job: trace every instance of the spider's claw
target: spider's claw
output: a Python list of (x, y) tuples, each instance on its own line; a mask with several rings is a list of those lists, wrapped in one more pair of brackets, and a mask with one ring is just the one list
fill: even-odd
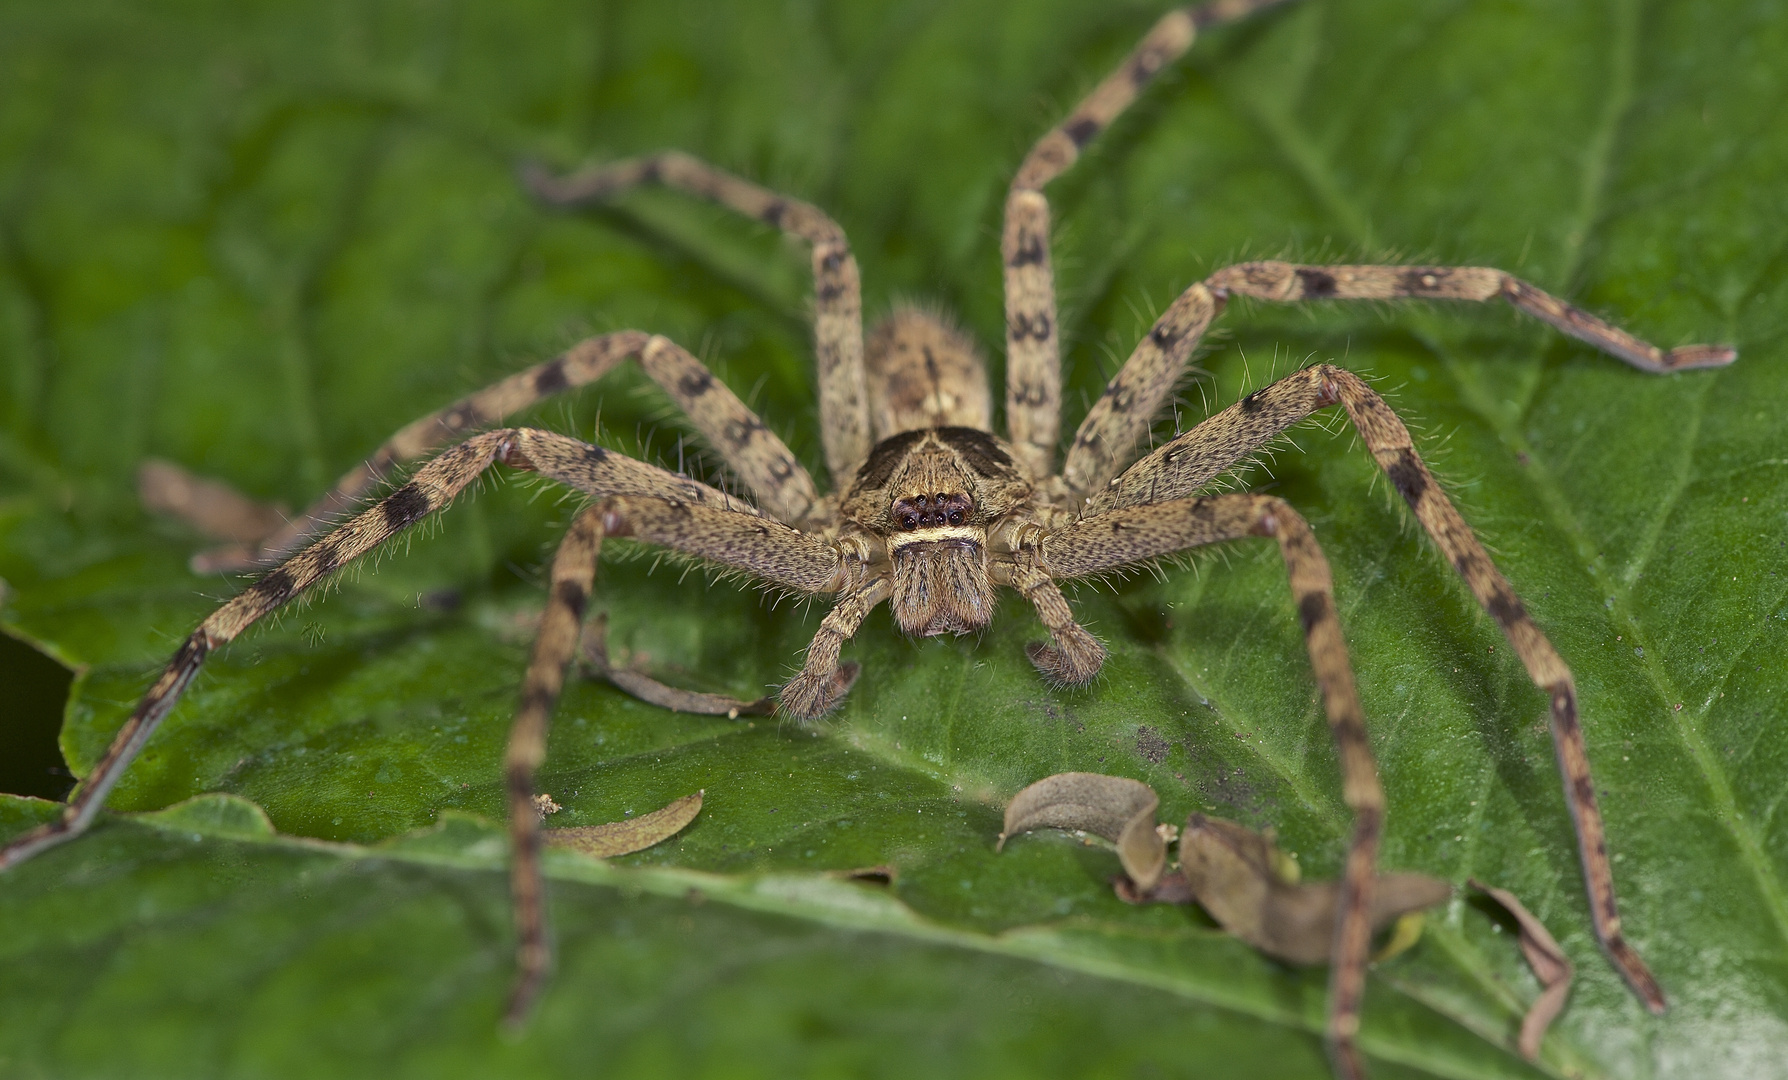
[(777, 713), (803, 723), (817, 719), (836, 708), (859, 676), (861, 668), (857, 662), (849, 661), (828, 672), (811, 672), (805, 669), (784, 687), (778, 698)]
[(1078, 627), (1074, 628), (1081, 631), (1079, 636), (1063, 635), (1069, 639), (1061, 642), (1066, 648), (1040, 642), (1032, 642), (1026, 645), (1027, 656), (1042, 675), (1052, 683), (1061, 686), (1081, 686), (1091, 681), (1097, 674), (1107, 656), (1107, 651), (1097, 639)]

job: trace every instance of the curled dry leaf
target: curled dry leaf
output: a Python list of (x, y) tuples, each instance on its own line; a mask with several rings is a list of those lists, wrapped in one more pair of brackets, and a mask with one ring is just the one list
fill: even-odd
[(145, 509), (184, 520), (208, 539), (252, 544), (272, 535), (286, 524), (290, 512), (283, 504), (267, 505), (256, 502), (223, 482), (199, 477), (170, 462), (152, 459), (140, 465), (137, 476), (139, 500)]
[(582, 641), (582, 651), (585, 659), (595, 673), (635, 698), (678, 712), (706, 715), (723, 715), (734, 719), (743, 715), (770, 715), (774, 710), (774, 698), (764, 697), (750, 702), (725, 696), (685, 690), (666, 685), (641, 672), (611, 666), (606, 645), (607, 614), (598, 615), (585, 626)]
[(1088, 773), (1062, 773), (1045, 778), (1018, 792), (1006, 809), (999, 847), (1013, 834), (1046, 827), (1087, 831), (1115, 842), (1124, 869), (1140, 893), (1150, 893), (1161, 879), (1165, 868), (1166, 842), (1156, 829), (1157, 794), (1147, 785), (1131, 779)]
[(663, 808), (628, 820), (593, 826), (560, 828), (544, 830), (541, 836), (549, 846), (565, 848), (596, 857), (618, 856), (646, 849), (674, 835), (694, 820), (702, 807), (704, 791), (698, 792), (675, 801)]
[[(1157, 796), (1150, 786), (1131, 779), (1088, 773), (1064, 773), (1045, 778), (1020, 791), (1007, 806), (1000, 844), (1016, 833), (1044, 827), (1081, 830), (1115, 841), (1128, 879), (1116, 882), (1118, 896), (1132, 903), (1198, 903), (1228, 932), (1276, 958), (1301, 965), (1327, 962), (1333, 943), (1338, 885), (1334, 882), (1299, 883), (1296, 863), (1279, 852), (1271, 837), (1232, 822), (1194, 813), (1179, 836), (1180, 871), (1166, 874), (1166, 842), (1171, 833), (1156, 827)], [(1441, 903), (1452, 894), (1448, 883), (1419, 874), (1380, 874), (1375, 888), (1371, 922), (1376, 931), (1407, 914)]]
[(1536, 1060), (1546, 1031), (1562, 1009), (1568, 996), (1574, 972), (1573, 967), (1561, 948), (1540, 921), (1529, 912), (1513, 894), (1506, 890), (1489, 886), (1472, 879), (1469, 884), (1495, 901), (1513, 916), (1518, 924), (1520, 948), (1543, 989), (1524, 1017), (1518, 1040), (1518, 1050), (1528, 1061)]
[[(1338, 885), (1333, 881), (1295, 883), (1280, 866), (1280, 855), (1269, 838), (1230, 821), (1192, 814), (1180, 838), (1180, 863), (1188, 892), (1225, 930), (1274, 957), (1301, 965), (1327, 962), (1333, 945)], [(1448, 883), (1421, 875), (1397, 873), (1377, 876), (1370, 922), (1376, 930), (1409, 913), (1446, 901), (1452, 892)]]

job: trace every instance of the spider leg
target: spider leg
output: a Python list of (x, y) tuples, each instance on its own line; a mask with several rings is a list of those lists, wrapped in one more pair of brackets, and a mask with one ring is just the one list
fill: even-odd
[(1264, 387), (1145, 457), (1090, 501), (1090, 514), (1189, 496), (1225, 470), (1319, 408), (1342, 404), (1365, 444), (1437, 546), (1506, 637), (1536, 686), (1547, 693), (1555, 752), (1578, 841), (1594, 927), (1607, 954), (1640, 999), (1655, 1013), (1665, 1009), (1663, 993), (1641, 958), (1623, 937), (1603, 821), (1598, 809), (1578, 713), (1573, 675), (1418, 455), (1407, 429), (1391, 408), (1356, 374), (1331, 365), (1316, 365)]
[(1161, 17), (1119, 67), (1095, 87), (1063, 121), (1039, 139), (1026, 156), (1010, 186), (1005, 207), (1001, 249), (1003, 266), (1007, 339), (1007, 422), (1009, 439), (1034, 477), (1051, 476), (1060, 429), (1061, 376), (1056, 305), (1049, 246), (1050, 212), (1042, 188), (1073, 165), (1083, 147), (1114, 121), (1165, 66), (1189, 50), (1198, 29), (1245, 17), (1282, 0), (1216, 0), (1197, 7), (1176, 9)]
[(1339, 895), (1331, 971), (1327, 1039), (1336, 1071), (1342, 1078), (1363, 1078), (1364, 1070), (1355, 1045), (1371, 935), (1370, 920), (1375, 862), (1383, 823), (1384, 803), (1350, 661), (1333, 600), (1330, 568), (1306, 521), (1283, 500), (1265, 495), (1233, 494), (1127, 507), (1088, 517), (1042, 539), (1040, 569), (1053, 579), (1090, 575), (1198, 546), (1247, 537), (1273, 537), (1278, 541), (1327, 717), (1340, 756), (1344, 801), (1354, 813), (1354, 827)]
[(1440, 299), (1484, 302), (1500, 299), (1578, 339), (1647, 372), (1662, 373), (1729, 364), (1737, 352), (1728, 346), (1686, 345), (1666, 351), (1502, 271), (1478, 267), (1399, 266), (1311, 266), (1265, 261), (1233, 265), (1188, 288), (1161, 316), (1083, 420), (1068, 453), (1062, 474), (1075, 503), (1104, 500), (1104, 487), (1118, 473), (1176, 385), (1197, 342), (1231, 294), (1271, 301)]
[[(32, 830), (0, 848), (0, 870), (80, 834), (91, 825), (105, 799), (212, 652), (311, 587), (447, 505), (494, 462), (535, 472), (607, 500), (606, 535), (633, 537), (738, 570), (798, 592), (839, 592), (846, 580), (846, 560), (835, 545), (737, 506), (721, 493), (575, 439), (533, 429), (503, 429), (482, 433), (446, 450), (416, 471), (409, 481), (284, 562), (210, 615), (191, 633), (137, 705), (94, 770), (83, 779), (60, 819)], [(636, 491), (655, 475), (671, 481), (654, 492), (615, 495), (608, 485)]]
[(810, 244), (814, 282), (814, 338), (819, 377), (819, 404), (824, 449), (834, 488), (843, 491), (872, 446), (864, 353), (859, 272), (843, 229), (814, 205), (772, 192), (682, 152), (664, 151), (647, 156), (591, 168), (558, 179), (537, 168), (526, 169), (523, 180), (543, 201), (566, 206), (608, 199), (630, 188), (651, 183), (662, 184), (716, 202), (749, 217), (757, 218)]
[(96, 767), (81, 782), (60, 819), (34, 829), (0, 849), (0, 870), (21, 861), (44, 849), (77, 837), (89, 827), (113, 787), (190, 683), (209, 654), (328, 575), (374, 549), (447, 504), (500, 456), (511, 431), (492, 431), (459, 444), (427, 463), (406, 483), (299, 554), (287, 560), (210, 615), (187, 638), (133, 711)]
[(671, 711), (704, 715), (723, 715), (733, 718), (743, 715), (767, 715), (774, 712), (774, 700), (766, 697), (751, 701), (671, 687), (637, 670), (613, 667), (606, 648), (607, 613), (599, 613), (585, 624), (580, 649), (584, 661), (595, 674), (633, 697)]
[[(610, 496), (578, 515), (554, 557), (549, 595), (527, 672), (504, 763), (512, 845), (511, 884), (517, 940), (517, 973), (505, 1016), (511, 1026), (523, 1023), (552, 963), (540, 860), (539, 814), (534, 803), (536, 771), (545, 759), (550, 718), (563, 687), (565, 671), (576, 654), (584, 610), (593, 587), (596, 563), (604, 537), (629, 537), (704, 557), (763, 576), (785, 587), (814, 592), (835, 588), (842, 561), (832, 545), (759, 517), (652, 496)], [(588, 491), (594, 485), (586, 461), (588, 446), (562, 436), (524, 429), (514, 433), (500, 460)], [(822, 638), (835, 617), (852, 601), (847, 596), (822, 627)]]
[(1034, 641), (1026, 646), (1027, 656), (1042, 675), (1053, 683), (1065, 686), (1085, 685), (1097, 675), (1108, 655), (1102, 643), (1075, 620), (1072, 610), (1049, 571), (1043, 566), (1040, 554), (1034, 544), (1017, 547), (1012, 564), (995, 563), (990, 568), (990, 576), (996, 583), (1011, 586), (1031, 603), (1051, 637), (1052, 645)]
[(839, 663), (842, 643), (854, 635), (871, 610), (888, 597), (890, 590), (888, 577), (880, 576), (841, 594), (833, 609), (829, 612), (809, 647), (802, 669), (780, 692), (778, 712), (803, 722), (816, 719), (836, 707), (858, 676), (861, 667), (855, 662)]
[(591, 592), (602, 538), (602, 507), (591, 507), (576, 517), (558, 548), (552, 564), (549, 593), (523, 684), (520, 706), (512, 725), (505, 757), (505, 774), (511, 841), (511, 874), (512, 912), (517, 938), (516, 976), (504, 1017), (511, 1027), (522, 1024), (548, 974), (553, 956), (544, 904), (544, 881), (540, 866), (540, 815), (533, 801), (536, 772), (545, 759), (551, 715), (562, 690), (566, 668), (576, 652), (584, 610)]
[[(691, 354), (666, 338), (637, 331), (621, 331), (585, 339), (553, 359), (517, 373), (408, 424), (296, 518), (258, 544), (238, 545), (203, 553), (193, 559), (194, 570), (203, 573), (258, 565), (283, 557), (355, 504), (398, 465), (422, 457), (464, 433), (493, 424), (559, 393), (597, 381), (628, 358), (637, 358), (644, 372), (669, 395), (738, 476), (756, 493), (767, 512), (782, 520), (802, 521), (815, 511), (819, 501), (813, 481), (799, 461), (744, 403)], [(168, 465), (150, 462), (144, 471), (155, 470), (161, 492), (169, 490)], [(151, 508), (178, 509), (179, 499), (163, 494)], [(192, 487), (220, 485), (187, 477)], [(716, 490), (697, 484), (713, 498), (723, 498)]]
[(1530, 315), (1641, 370), (1658, 374), (1730, 364), (1738, 354), (1731, 346), (1695, 344), (1664, 350), (1498, 269), (1483, 267), (1352, 265), (1308, 266), (1272, 261), (1232, 265), (1206, 279), (1207, 286), (1220, 295), (1231, 293), (1272, 301), (1347, 299), (1388, 300), (1425, 299), (1476, 301), (1503, 299)]

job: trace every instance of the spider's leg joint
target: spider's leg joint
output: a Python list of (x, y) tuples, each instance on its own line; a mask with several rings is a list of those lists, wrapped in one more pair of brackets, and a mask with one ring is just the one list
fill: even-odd
[(495, 462), (512, 468), (527, 471), (534, 471), (536, 466), (517, 446), (515, 438), (504, 438), (497, 443), (493, 457)]

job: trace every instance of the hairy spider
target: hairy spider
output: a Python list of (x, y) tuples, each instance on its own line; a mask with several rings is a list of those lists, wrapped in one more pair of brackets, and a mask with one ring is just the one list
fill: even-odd
[[(824, 493), (790, 450), (687, 350), (661, 336), (630, 330), (600, 335), (408, 425), (288, 526), (265, 514), (237, 547), (199, 558), (204, 567), (278, 564), (199, 624), (150, 688), (60, 818), (0, 848), (0, 868), (79, 835), (211, 652), (328, 576), (446, 506), (493, 463), (538, 473), (591, 496), (559, 548), (506, 759), (519, 971), (510, 1016), (523, 1017), (548, 967), (533, 776), (545, 753), (547, 724), (578, 643), (599, 549), (612, 536), (660, 546), (801, 594), (837, 596), (777, 709), (804, 722), (834, 709), (859, 675), (840, 649), (883, 600), (907, 634), (971, 633), (989, 623), (1000, 586), (1028, 598), (1051, 637), (1028, 652), (1046, 679), (1075, 686), (1093, 680), (1107, 652), (1077, 621), (1059, 586), (1192, 548), (1252, 536), (1277, 541), (1340, 759), (1345, 801), (1355, 815), (1334, 936), (1327, 1036), (1339, 1073), (1361, 1074), (1354, 1044), (1369, 943), (1369, 913), (1384, 804), (1322, 551), (1302, 516), (1277, 496), (1198, 493), (1318, 409), (1339, 405), (1426, 531), (1506, 635), (1536, 685), (1548, 693), (1553, 734), (1600, 942), (1637, 994), (1656, 1011), (1664, 996), (1623, 936), (1569, 671), (1426, 467), (1398, 415), (1358, 376), (1327, 363), (1309, 367), (1258, 390), (1137, 460), (1134, 451), (1187, 369), (1193, 349), (1232, 295), (1264, 300), (1501, 300), (1644, 371), (1659, 373), (1731, 363), (1732, 348), (1692, 345), (1664, 351), (1498, 270), (1478, 267), (1297, 265), (1273, 260), (1232, 265), (1185, 289), (1156, 321), (1080, 424), (1058, 473), (1061, 376), (1045, 188), (1205, 26), (1247, 15), (1278, 0), (1221, 0), (1164, 15), (1125, 61), (1029, 151), (1008, 191), (1001, 244), (1006, 312), (1006, 437), (996, 436), (985, 366), (975, 344), (937, 315), (900, 309), (864, 339), (857, 267), (842, 229), (817, 207), (767, 190), (679, 152), (665, 152), (557, 178), (534, 170), (526, 178), (539, 197), (562, 206), (601, 200), (643, 183), (671, 186), (768, 223), (811, 245), (819, 409), (831, 490)], [(754, 497), (752, 503), (635, 459), (544, 430), (493, 427), (539, 400), (596, 381), (630, 358), (673, 399)], [(329, 527), (399, 466), (455, 441), (378, 502)], [(713, 702), (637, 679), (631, 690), (675, 707), (708, 708)]]

